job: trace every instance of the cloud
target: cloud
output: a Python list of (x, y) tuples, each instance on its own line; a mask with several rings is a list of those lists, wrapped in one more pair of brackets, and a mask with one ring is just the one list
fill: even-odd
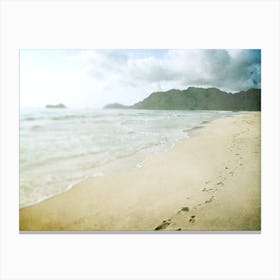
[(150, 53), (143, 50), (134, 50), (131, 56), (131, 51), (119, 50), (98, 50), (96, 51), (83, 51), (75, 58), (80, 60), (84, 65), (85, 72), (98, 82), (103, 84), (108, 88), (113, 88), (117, 86), (138, 87), (145, 87), (149, 85), (164, 90), (171, 86), (178, 88), (185, 88), (189, 86), (194, 86), (215, 87), (229, 91), (233, 91), (245, 90), (252, 87), (261, 87), (261, 71), (260, 50), (171, 50), (161, 51), (161, 55), (154, 55), (156, 51)]

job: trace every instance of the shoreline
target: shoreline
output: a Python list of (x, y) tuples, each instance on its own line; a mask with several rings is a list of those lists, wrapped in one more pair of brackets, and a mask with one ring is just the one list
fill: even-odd
[[(51, 194), (41, 197), (35, 201), (23, 204), (19, 208), (21, 209), (36, 205), (41, 203), (52, 198), (62, 194), (70, 190), (77, 185), (84, 181), (98, 177), (109, 176), (121, 172), (126, 172), (138, 168), (142, 168), (146, 160), (152, 156), (170, 151), (179, 143), (186, 140), (191, 136), (193, 131), (203, 128), (206, 124), (210, 123), (215, 120), (220, 119), (232, 116), (221, 116), (220, 118), (204, 121), (191, 128), (187, 129), (182, 129), (181, 132), (185, 135), (179, 137), (174, 141), (170, 143), (166, 143), (157, 145), (156, 149), (150, 148), (136, 152), (134, 155), (118, 159), (112, 162), (106, 164), (102, 166), (96, 167), (96, 169), (92, 171), (94, 175), (87, 175), (65, 186), (64, 190)], [(121, 169), (116, 166), (122, 166)]]
[(28, 207), (20, 208), (20, 230), (42, 230), (46, 231), (55, 230), (102, 230), (194, 230), (260, 230), (260, 112), (242, 112), (236, 116), (224, 117), (207, 123), (200, 129), (193, 129), (190, 137), (181, 140), (173, 147), (167, 151), (148, 156), (141, 168), (134, 168), (128, 171), (106, 176), (94, 177), (81, 182), (63, 193)]

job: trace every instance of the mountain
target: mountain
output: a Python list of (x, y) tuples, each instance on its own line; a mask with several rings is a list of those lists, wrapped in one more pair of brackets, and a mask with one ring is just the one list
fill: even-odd
[(49, 108), (53, 108), (51, 109), (58, 108), (67, 108), (64, 104), (60, 103), (55, 105), (48, 104), (44, 107)]
[(242, 91), (235, 94), (224, 92), (216, 88), (207, 88), (209, 89), (202, 88), (190, 87), (185, 90), (177, 90), (173, 89), (165, 92), (155, 92), (142, 101), (135, 104), (130, 108), (141, 109), (154, 109), (177, 110), (219, 110), (242, 111), (240, 110), (249, 111), (261, 111), (261, 89), (250, 89), (246, 91)]
[(216, 88), (202, 88), (190, 87), (185, 90), (178, 90), (174, 89), (163, 92), (154, 92), (142, 101), (130, 106), (126, 106), (116, 103), (105, 106), (105, 108), (123, 108), (142, 109), (165, 110), (202, 110), (247, 111), (261, 111), (261, 89), (250, 89), (246, 91), (241, 91), (237, 93), (230, 93), (224, 92)]

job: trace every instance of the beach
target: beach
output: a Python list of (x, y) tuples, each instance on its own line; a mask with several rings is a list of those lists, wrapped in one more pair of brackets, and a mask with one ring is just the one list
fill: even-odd
[(259, 231), (261, 227), (261, 207), (260, 118), (260, 112), (243, 112), (242, 114), (217, 119), (191, 131), (189, 138), (181, 140), (170, 150), (156, 154), (147, 157), (141, 168), (127, 170), (106, 176), (95, 177), (82, 181), (71, 189), (61, 194), (34, 205), (20, 209), (19, 216), (19, 228), (23, 231), (77, 231), (105, 231), (109, 230), (118, 231), (161, 231), (165, 230), (174, 231)]

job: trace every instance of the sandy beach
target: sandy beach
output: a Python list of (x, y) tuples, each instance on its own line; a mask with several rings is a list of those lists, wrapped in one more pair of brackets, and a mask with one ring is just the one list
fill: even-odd
[(46, 231), (99, 230), (143, 230), (147, 231), (162, 230), (182, 231), (215, 230), (223, 231), (232, 230), (257, 231), (261, 229), (261, 185), (260, 142), (260, 112), (245, 112), (237, 116), (222, 118), (205, 124), (200, 128), (191, 131), (190, 137), (180, 142), (169, 151), (148, 157), (141, 168), (137, 168), (113, 175), (92, 178), (80, 183), (67, 192), (32, 206), (20, 209), (19, 229), (23, 231), (33, 231), (42, 230)]

